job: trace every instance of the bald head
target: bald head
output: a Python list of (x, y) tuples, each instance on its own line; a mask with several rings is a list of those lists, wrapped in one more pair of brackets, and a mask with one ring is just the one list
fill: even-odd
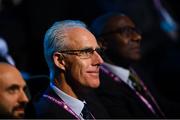
[(13, 66), (7, 63), (0, 62), (0, 78), (1, 76), (1, 75), (6, 74), (10, 72), (12, 72), (19, 73), (19, 74), (21, 73), (17, 70), (18, 69)]
[(16, 118), (22, 118), (24, 115), (24, 109), (25, 105), (28, 101), (28, 99), (25, 93), (26, 88), (26, 84), (19, 71), (18, 70), (18, 69), (11, 65), (6, 63), (0, 63), (0, 118), (4, 117), (7, 118), (11, 117)]

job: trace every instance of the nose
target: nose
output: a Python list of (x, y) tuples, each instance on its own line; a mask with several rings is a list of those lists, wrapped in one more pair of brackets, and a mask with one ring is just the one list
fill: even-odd
[(98, 52), (96, 50), (94, 53), (94, 60), (92, 61), (96, 61), (96, 66), (98, 64), (99, 65), (103, 63), (104, 62), (102, 58)]
[(136, 32), (132, 35), (132, 40), (137, 41), (141, 41), (142, 37), (140, 33)]
[(29, 101), (29, 100), (25, 92), (22, 90), (19, 96), (19, 101), (21, 102), (28, 103)]

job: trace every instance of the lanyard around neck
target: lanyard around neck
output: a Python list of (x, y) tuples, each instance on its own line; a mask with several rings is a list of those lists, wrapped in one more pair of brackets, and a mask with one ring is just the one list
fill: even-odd
[[(115, 81), (120, 83), (124, 83), (124, 81), (123, 81), (116, 75), (109, 70), (105, 65), (101, 65), (101, 67), (100, 67), (103, 72), (104, 72)], [(143, 88), (147, 93), (157, 108), (160, 113), (163, 117), (165, 116), (163, 112), (161, 110), (156, 101), (149, 91), (148, 90), (147, 88), (141, 80), (140, 83), (141, 84), (143, 85)], [(135, 93), (143, 102), (153, 114), (157, 114), (156, 113), (154, 109), (146, 99), (138, 92), (133, 90)], [(135, 71), (131, 68), (130, 68), (132, 72), (133, 70), (133, 74), (136, 74), (137, 77), (137, 75)]]
[(51, 96), (45, 94), (42, 96), (57, 104), (64, 109), (74, 116), (76, 118), (79, 120), (81, 120), (81, 119), (69, 106), (63, 101), (58, 99), (58, 100), (55, 98)]

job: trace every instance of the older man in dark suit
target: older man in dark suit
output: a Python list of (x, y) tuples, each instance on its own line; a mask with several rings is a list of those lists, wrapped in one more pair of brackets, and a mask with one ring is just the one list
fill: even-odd
[[(106, 115), (103, 108), (101, 110), (101, 105), (89, 101), (95, 100), (95, 96), (91, 92), (91, 88), (96, 88), (100, 85), (99, 78), (99, 66), (104, 62), (99, 54), (100, 48), (93, 34), (86, 29), (86, 25), (83, 22), (75, 20), (65, 20), (63, 21), (57, 22), (46, 32), (44, 42), (44, 53), (50, 72), (50, 85), (42, 96), (39, 101), (35, 102), (36, 118), (54, 118), (77, 119), (87, 119), (104, 118)], [(89, 95), (92, 96), (94, 97), (89, 97)]]

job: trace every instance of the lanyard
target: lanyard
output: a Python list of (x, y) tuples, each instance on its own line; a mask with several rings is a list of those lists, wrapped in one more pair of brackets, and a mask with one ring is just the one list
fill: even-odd
[(44, 97), (59, 105), (59, 106), (63, 108), (75, 117), (79, 120), (81, 120), (81, 118), (68, 106), (65, 102), (61, 100), (57, 100), (57, 99), (51, 96), (44, 94), (43, 97)]
[[(101, 67), (100, 67), (103, 72), (104, 72), (114, 80), (114, 81), (122, 83), (121, 82), (125, 83), (123, 82), (125, 81), (123, 81), (116, 75), (109, 70), (105, 65), (101, 65)], [(157, 114), (156, 113), (152, 106), (139, 92), (135, 91), (134, 91), (136, 95), (140, 98), (149, 109), (153, 114)], [(164, 117), (164, 113), (161, 111), (154, 98), (147, 89), (142, 81), (140, 81), (143, 86), (143, 88), (148, 94), (155, 105), (162, 116)], [(136, 74), (134, 70), (131, 70), (135, 73), (133, 74)]]
[(150, 98), (160, 113), (164, 118), (165, 116), (163, 112), (162, 112), (160, 108), (155, 99), (147, 88), (144, 83), (142, 79), (141, 81), (140, 79), (135, 71), (135, 69), (134, 71), (131, 67), (130, 70), (137, 78), (137, 80), (138, 78), (140, 83), (143, 87), (143, 89)]

